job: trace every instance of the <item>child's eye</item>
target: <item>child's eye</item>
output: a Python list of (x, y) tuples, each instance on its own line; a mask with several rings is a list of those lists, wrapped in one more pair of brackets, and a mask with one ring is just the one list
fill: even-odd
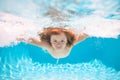
[(57, 40), (52, 41), (55, 42), (57, 42)]
[(66, 42), (63, 40), (61, 40), (61, 42)]

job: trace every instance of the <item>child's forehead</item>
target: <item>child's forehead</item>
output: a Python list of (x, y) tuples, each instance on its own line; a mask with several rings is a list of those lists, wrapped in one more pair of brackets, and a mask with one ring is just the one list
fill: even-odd
[(56, 35), (51, 35), (51, 38), (61, 39), (60, 38), (64, 39), (68, 38), (64, 35), (66, 34), (54, 34)]

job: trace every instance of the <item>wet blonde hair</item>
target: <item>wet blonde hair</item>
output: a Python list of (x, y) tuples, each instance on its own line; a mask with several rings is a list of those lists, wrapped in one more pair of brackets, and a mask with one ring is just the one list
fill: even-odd
[(62, 28), (54, 27), (50, 27), (48, 28), (44, 28), (43, 32), (39, 33), (39, 34), (41, 41), (43, 41), (48, 42), (51, 46), (50, 37), (51, 39), (51, 35), (58, 35), (63, 32), (65, 35), (67, 39), (67, 47), (71, 47), (73, 45), (76, 38), (75, 33), (71, 30)]

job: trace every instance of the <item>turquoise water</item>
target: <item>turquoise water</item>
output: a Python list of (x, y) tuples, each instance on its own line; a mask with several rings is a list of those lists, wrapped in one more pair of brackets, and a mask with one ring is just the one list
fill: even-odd
[[(22, 42), (15, 45), (11, 45), (2, 47), (0, 47), (0, 80), (120, 80), (120, 36), (117, 37), (119, 38), (112, 38), (114, 37), (109, 38), (93, 37), (91, 37), (87, 39), (73, 47), (73, 48), (69, 56), (65, 58), (57, 60), (55, 59), (44, 50), (42, 48), (28, 44)], [(108, 18), (112, 20), (120, 20), (120, 5), (119, 7), (120, 1), (118, 0), (108, 0), (110, 1), (99, 0), (95, 1), (91, 0), (57, 0), (59, 1), (51, 0), (30, 0), (32, 1), (26, 0), (20, 0), (22, 1), (15, 0), (11, 1), (7, 0), (0, 0), (0, 11), (3, 12), (7, 12), (16, 15), (28, 18), (29, 19), (35, 19), (36, 17), (35, 15), (39, 16), (42, 15), (50, 9), (48, 5), (52, 5), (52, 6), (60, 11), (62, 11), (67, 14), (69, 14), (72, 18), (78, 16), (76, 15), (84, 16), (93, 15), (93, 14), (101, 16), (105, 18)], [(66, 12), (68, 11), (66, 10), (70, 10), (76, 13), (76, 14)]]

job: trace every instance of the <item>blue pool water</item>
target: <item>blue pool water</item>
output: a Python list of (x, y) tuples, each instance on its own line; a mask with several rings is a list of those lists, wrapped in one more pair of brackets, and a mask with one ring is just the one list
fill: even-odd
[[(95, 36), (88, 38), (80, 43), (74, 46), (70, 53), (68, 57), (60, 59), (59, 60), (55, 59), (49, 54), (46, 51), (39, 47), (29, 44), (22, 42), (19, 43), (15, 45), (11, 45), (5, 46), (0, 47), (0, 80), (120, 80), (120, 35), (118, 35), (118, 38), (112, 38), (114, 37), (109, 38), (95, 37)], [(71, 17), (75, 17), (79, 14), (81, 16), (93, 15), (93, 14), (101, 16), (105, 18), (108, 18), (112, 20), (120, 20), (120, 5), (119, 7), (120, 1), (118, 0), (111, 0), (107, 1), (101, 0), (93, 1), (95, 0), (57, 0), (59, 1), (51, 0), (30, 0), (32, 1), (26, 0), (19, 0), (21, 1), (15, 0), (11, 1), (7, 0), (0, 0), (0, 11), (3, 12), (12, 13), (12, 14), (28, 18), (29, 19), (34, 19), (36, 14), (37, 16), (42, 15), (49, 10), (49, 6), (47, 5), (52, 5), (53, 7), (59, 9), (57, 10), (62, 11), (67, 14), (68, 14), (67, 10), (71, 10), (77, 13), (75, 14), (69, 13)], [(0, 43), (2, 43), (2, 38), (0, 37), (1, 42)]]

